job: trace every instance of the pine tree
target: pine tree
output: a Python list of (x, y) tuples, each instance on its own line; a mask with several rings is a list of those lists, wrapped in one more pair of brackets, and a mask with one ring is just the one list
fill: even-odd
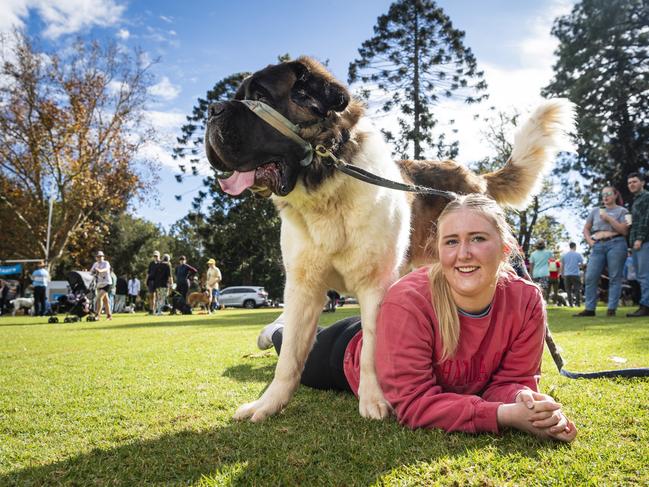
[(477, 103), (487, 96), (478, 94), (486, 88), (483, 72), (479, 71), (472, 51), (464, 45), (464, 32), (456, 29), (447, 15), (432, 0), (399, 0), (391, 5), (387, 14), (380, 16), (374, 29), (375, 36), (364, 42), (358, 51), (360, 57), (349, 65), (349, 83), (363, 82), (362, 94), (367, 98), (377, 95), (370, 90), (375, 86), (383, 93), (382, 110), (388, 112), (398, 110), (399, 135), (384, 130), (387, 139), (395, 144), (398, 154), (405, 158), (411, 147), (414, 159), (421, 159), (429, 149), (435, 149), (437, 158), (456, 157), (458, 149), (458, 142), (446, 143), (444, 134), (438, 135), (436, 141), (432, 131), (439, 122), (432, 110), (435, 104), (446, 98), (461, 98), (467, 103)]
[[(595, 188), (611, 183), (621, 191), (625, 200), (630, 199), (625, 179), (628, 173), (648, 168), (649, 151), (649, 2), (645, 0), (581, 0), (568, 15), (556, 19), (552, 32), (560, 41), (554, 79), (545, 89), (545, 95), (566, 96), (577, 104), (580, 137), (578, 158), (566, 162), (563, 171), (576, 170)], [(597, 189), (593, 189), (592, 196), (597, 198)]]

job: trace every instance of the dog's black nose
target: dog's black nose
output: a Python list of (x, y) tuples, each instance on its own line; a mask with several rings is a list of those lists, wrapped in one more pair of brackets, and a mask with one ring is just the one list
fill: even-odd
[(225, 102), (216, 102), (218, 103), (211, 104), (208, 108), (208, 116), (209, 118), (218, 116), (219, 115), (224, 111), (225, 107)]

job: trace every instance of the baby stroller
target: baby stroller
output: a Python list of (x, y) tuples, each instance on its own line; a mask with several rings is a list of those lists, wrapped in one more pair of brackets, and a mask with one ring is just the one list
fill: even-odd
[[(89, 272), (81, 271), (71, 271), (66, 276), (71, 292), (65, 298), (67, 307), (66, 316), (64, 319), (64, 323), (72, 323), (80, 321), (85, 316), (87, 316), (86, 321), (96, 321), (96, 317), (92, 307), (92, 302), (94, 298), (96, 283), (95, 276)], [(48, 323), (58, 323), (59, 319), (55, 316), (51, 316)]]

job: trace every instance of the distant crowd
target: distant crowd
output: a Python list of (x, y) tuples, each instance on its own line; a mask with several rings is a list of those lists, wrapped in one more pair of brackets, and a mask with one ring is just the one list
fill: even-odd
[[(92, 294), (92, 301), (89, 301), (87, 314), (91, 312), (98, 317), (104, 313), (109, 321), (114, 313), (131, 312), (145, 310), (151, 315), (160, 315), (164, 312), (189, 314), (195, 305), (200, 305), (210, 314), (219, 308), (219, 292), (222, 274), (212, 257), (207, 262), (207, 268), (202, 275), (197, 268), (189, 264), (185, 256), (180, 256), (176, 266), (172, 267), (170, 254), (161, 255), (157, 250), (152, 253), (152, 259), (148, 266), (143, 287), (137, 275), (123, 275), (117, 276), (102, 250), (95, 254), (96, 260), (88, 272), (92, 276), (90, 285), (80, 290), (80, 294)], [(0, 314), (13, 313), (19, 308), (32, 309), (32, 315), (41, 316), (56, 313), (59, 304), (64, 303), (76, 303), (78, 298), (70, 288), (70, 296), (60, 296), (60, 303), (52, 303), (47, 301), (47, 290), (50, 283), (50, 275), (44, 262), (40, 262), (31, 275), (32, 297), (20, 298), (20, 289), (6, 280), (0, 280)]]

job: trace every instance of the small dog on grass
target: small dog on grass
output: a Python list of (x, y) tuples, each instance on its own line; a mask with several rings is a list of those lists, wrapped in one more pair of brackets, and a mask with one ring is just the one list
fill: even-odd
[(209, 295), (207, 291), (202, 292), (191, 292), (187, 298), (187, 303), (191, 310), (200, 305), (206, 312), (208, 310), (209, 302)]
[(17, 311), (22, 309), (25, 315), (29, 315), (33, 314), (33, 310), (34, 300), (33, 298), (16, 298), (12, 300), (11, 299), (10, 303), (13, 307), (12, 316), (15, 316)]

